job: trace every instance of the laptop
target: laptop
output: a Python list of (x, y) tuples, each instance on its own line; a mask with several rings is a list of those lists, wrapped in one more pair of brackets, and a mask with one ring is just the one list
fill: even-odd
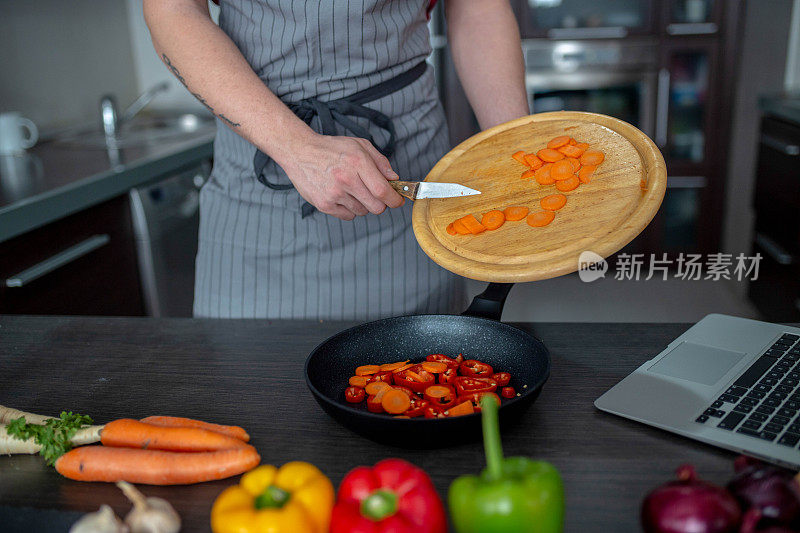
[(718, 314), (711, 314), (702, 319), (655, 356), (595, 401), (598, 409), (704, 442), (795, 469), (800, 467), (800, 329)]

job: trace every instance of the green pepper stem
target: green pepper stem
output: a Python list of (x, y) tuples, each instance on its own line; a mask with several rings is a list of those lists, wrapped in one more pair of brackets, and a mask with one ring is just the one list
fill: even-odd
[(502, 475), (502, 471), (503, 453), (499, 427), (498, 414), (498, 405), (494, 398), (486, 393), (481, 400), (482, 422), (484, 445), (487, 467), (487, 473), (491, 479), (499, 479)]
[(393, 515), (397, 512), (399, 501), (397, 494), (389, 490), (381, 489), (377, 489), (361, 502), (360, 511), (362, 515), (374, 521), (380, 521), (389, 516)]
[(291, 497), (289, 492), (274, 485), (268, 485), (262, 493), (257, 496), (254, 501), (254, 506), (256, 509), (277, 508), (281, 508), (288, 502)]

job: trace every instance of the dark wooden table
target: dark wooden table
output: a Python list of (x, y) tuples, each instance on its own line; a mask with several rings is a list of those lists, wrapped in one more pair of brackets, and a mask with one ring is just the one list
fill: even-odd
[[(428, 470), (443, 498), (451, 481), (460, 474), (478, 472), (484, 465), (482, 445), (477, 442), (440, 450), (416, 451), (377, 445), (338, 425), (320, 409), (304, 385), (303, 366), (306, 356), (319, 342), (351, 324), (338, 322), (288, 322), (126, 318), (31, 317), (0, 317), (0, 404), (44, 414), (55, 414), (64, 409), (89, 414), (99, 423), (122, 417), (172, 414), (243, 426), (249, 431), (264, 463), (281, 464), (294, 459), (315, 463), (337, 485), (350, 468), (392, 456), (404, 458)], [(721, 484), (731, 476), (734, 454), (597, 411), (592, 401), (689, 327), (681, 324), (536, 324), (535, 331), (552, 353), (552, 374), (541, 395), (521, 423), (502, 434), (506, 455), (525, 455), (553, 462), (565, 478), (567, 505), (566, 531), (576, 532), (638, 532), (639, 504), (648, 490), (672, 477), (673, 470), (684, 461), (696, 464), (700, 476)], [(61, 477), (38, 456), (0, 457), (0, 531), (63, 531), (82, 514), (107, 503), (121, 515), (130, 508), (114, 484), (74, 482)], [(146, 494), (168, 499), (182, 515), (186, 531), (208, 531), (210, 506), (220, 490), (237, 481), (232, 480), (177, 487), (143, 487)], [(518, 325), (532, 332), (531, 324)]]

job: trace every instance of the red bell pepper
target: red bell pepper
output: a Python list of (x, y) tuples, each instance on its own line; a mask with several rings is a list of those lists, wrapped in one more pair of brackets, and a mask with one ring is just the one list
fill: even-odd
[(351, 386), (345, 390), (345, 398), (347, 402), (352, 403), (359, 403), (364, 400), (365, 396), (365, 392), (363, 388)]
[(497, 382), (491, 378), (485, 378), (460, 376), (454, 379), (453, 383), (459, 396), (460, 395), (482, 392), (494, 392), (497, 388)]
[(419, 396), (413, 395), (410, 399), (411, 403), (410, 407), (402, 414), (411, 418), (422, 416), (430, 403), (426, 400), (419, 399)]
[(491, 377), (494, 373), (493, 369), (489, 364), (476, 360), (465, 360), (460, 364), (459, 369), (461, 375), (466, 376), (487, 377)]
[(444, 506), (427, 474), (419, 468), (401, 459), (385, 459), (372, 467), (360, 466), (349, 472), (340, 484), (331, 518), (330, 533), (447, 533), (446, 513)]
[[(427, 388), (424, 393), (425, 400), (429, 401), (431, 403), (435, 404), (445, 410), (455, 405), (457, 396), (456, 391), (452, 385), (435, 385)], [(435, 389), (435, 394), (431, 394), (431, 389)]]
[(508, 385), (512, 376), (507, 372), (498, 372), (500, 373), (495, 373), (492, 377), (497, 383), (499, 387), (504, 387)]

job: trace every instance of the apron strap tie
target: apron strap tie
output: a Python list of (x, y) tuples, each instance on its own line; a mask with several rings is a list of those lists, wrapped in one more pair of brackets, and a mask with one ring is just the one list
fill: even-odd
[[(402, 89), (420, 77), (426, 71), (427, 63), (423, 61), (411, 69), (391, 79), (342, 99), (325, 102), (315, 98), (309, 98), (287, 105), (298, 117), (310, 126), (315, 116), (319, 117), (321, 133), (325, 135), (336, 135), (337, 123), (353, 136), (369, 140), (381, 154), (388, 158), (394, 153), (396, 132), (392, 120), (385, 114), (363, 105)], [(259, 182), (274, 190), (289, 190), (295, 187), (291, 184), (272, 183), (263, 172), (269, 161), (269, 157), (257, 149), (253, 161), (256, 176)], [(367, 128), (354, 121), (350, 117), (363, 118), (387, 133), (388, 138), (383, 145), (379, 146)], [(301, 215), (304, 219), (314, 213), (316, 209), (306, 201), (301, 208)]]

